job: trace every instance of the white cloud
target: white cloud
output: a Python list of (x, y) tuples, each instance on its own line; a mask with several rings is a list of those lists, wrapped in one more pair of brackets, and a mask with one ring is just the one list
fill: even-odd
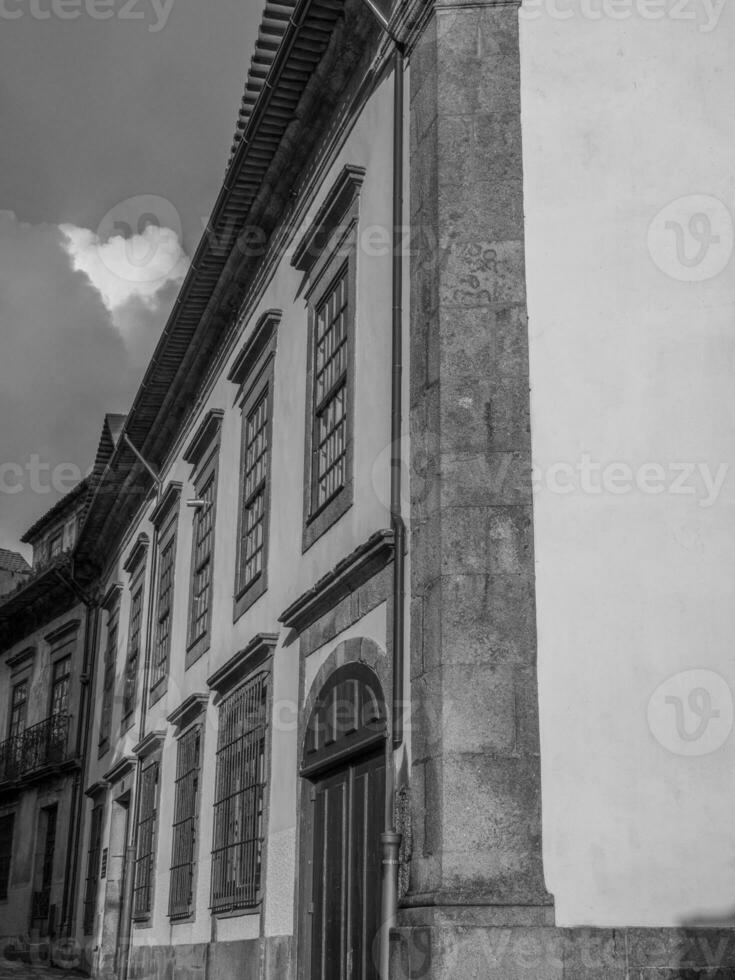
[(106, 307), (112, 313), (124, 306), (132, 299), (141, 299), (150, 310), (158, 308), (156, 294), (171, 283), (180, 284), (185, 276), (189, 263), (177, 233), (170, 228), (149, 224), (139, 233), (125, 237), (116, 234), (103, 241), (98, 234), (88, 229), (68, 224), (58, 226), (65, 237), (67, 251), (72, 259), (74, 270), (84, 272), (101, 296)]

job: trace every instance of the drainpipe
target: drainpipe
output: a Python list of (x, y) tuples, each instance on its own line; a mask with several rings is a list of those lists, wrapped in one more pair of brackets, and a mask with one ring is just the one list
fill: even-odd
[[(124, 890), (121, 913), (121, 929), (119, 947), (120, 963), (117, 970), (119, 980), (127, 980), (130, 964), (133, 915), (133, 895), (135, 868), (135, 861), (137, 853), (142, 763), (137, 759), (132, 820), (131, 839), (125, 853), (125, 863)], [(146, 733), (150, 671), (153, 642), (154, 604), (157, 582), (158, 544), (158, 528), (154, 525), (151, 546), (152, 552), (151, 557), (145, 637), (145, 654), (140, 718), (138, 742), (142, 741)], [(156, 490), (156, 504), (161, 500), (162, 480), (150, 464), (145, 460), (125, 434), (124, 437), (130, 449), (154, 479)]]
[(395, 774), (394, 752), (403, 744), (404, 731), (405, 583), (406, 529), (402, 511), (402, 427), (403, 417), (402, 394), (403, 352), (403, 265), (402, 247), (404, 159), (404, 84), (405, 52), (403, 44), (393, 33), (388, 22), (372, 0), (363, 0), (394, 46), (394, 104), (393, 183), (392, 335), (390, 495), (391, 526), (394, 536), (392, 643), (393, 661), (392, 718), (392, 744), (386, 744), (385, 830), (381, 837), (382, 890), (381, 923), (379, 950), (379, 975), (382, 980), (388, 980), (390, 973), (390, 934), (397, 921), (399, 855), (401, 835), (396, 832), (393, 807)]

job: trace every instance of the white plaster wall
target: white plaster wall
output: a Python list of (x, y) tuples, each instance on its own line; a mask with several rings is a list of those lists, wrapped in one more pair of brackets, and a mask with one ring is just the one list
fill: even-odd
[[(731, 734), (735, 663), (735, 473), (729, 472), (735, 445), (735, 291), (730, 214), (735, 214), (734, 9), (692, 0), (685, 3), (587, 0), (543, 0), (520, 14), (534, 463), (543, 777), (545, 868), (560, 924), (649, 925), (726, 921), (735, 915), (735, 739)], [(588, 465), (619, 463), (601, 488), (600, 475), (571, 469), (588, 455)], [(726, 476), (720, 493), (707, 489), (702, 474)], [(717, 242), (695, 240), (705, 231), (706, 214)], [(684, 263), (676, 251), (677, 224), (681, 226)]]
[[(357, 276), (354, 503), (349, 512), (302, 555), (304, 423), (308, 320), (299, 273), (292, 269), (288, 253), (275, 268), (243, 322), (241, 332), (202, 397), (189, 427), (181, 436), (161, 474), (165, 485), (172, 480), (183, 483), (178, 528), (170, 669), (167, 694), (148, 711), (146, 730), (168, 732), (162, 763), (154, 907), (149, 926), (133, 928), (134, 945), (225, 941), (263, 935), (290, 934), (293, 928), (295, 861), (297, 757), (295, 716), (289, 725), (287, 705), (294, 711), (298, 703), (299, 653), (297, 638), (277, 623), (281, 613), (375, 531), (389, 526), (389, 489), (391, 298), (391, 258), (389, 249), (358, 249)], [(203, 751), (196, 913), (194, 921), (172, 926), (167, 915), (176, 751), (167, 717), (189, 694), (208, 693), (206, 679), (259, 633), (279, 633), (272, 673), (274, 710), (264, 915), (251, 914), (216, 920), (215, 931), (209, 911), (210, 867), (218, 709), (209, 701)], [(271, 476), (272, 491), (267, 592), (233, 624), (241, 430), (236, 386), (225, 379), (263, 310), (283, 309), (277, 343)], [(184, 503), (195, 496), (191, 468), (180, 457), (209, 408), (225, 410), (221, 430), (215, 535), (211, 649), (186, 671), (184, 667), (192, 544), (193, 512)], [(392, 79), (388, 77), (372, 96), (323, 176), (309, 215), (316, 212), (346, 164), (360, 165), (367, 171), (360, 198), (360, 236), (376, 226), (390, 231), (392, 220)], [(126, 655), (130, 603), (129, 578), (120, 568), (141, 530), (154, 539), (148, 518), (153, 502), (128, 532), (118, 558), (111, 562), (108, 583), (122, 581), (117, 669), (121, 675)], [(94, 750), (90, 782), (109, 769), (113, 761), (138, 742), (138, 722), (128, 738), (99, 761)], [(385, 607), (368, 615), (353, 635), (372, 635), (383, 648), (386, 642)], [(103, 612), (97, 683), (98, 698), (93, 745), (97, 744), (107, 617)], [(120, 728), (118, 704), (113, 717), (113, 739)]]

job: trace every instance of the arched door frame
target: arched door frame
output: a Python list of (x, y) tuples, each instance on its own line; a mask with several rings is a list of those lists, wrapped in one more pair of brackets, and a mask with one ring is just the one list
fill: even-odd
[[(319, 781), (346, 766), (373, 758), (384, 758), (389, 742), (389, 720), (381, 681), (376, 671), (363, 660), (345, 660), (327, 673), (320, 671), (312, 687), (313, 693), (308, 702), (308, 714), (300, 745), (301, 807), (299, 907), (298, 924), (298, 975), (301, 980), (311, 980), (313, 910), (311, 906), (314, 889), (314, 849), (316, 790)], [(367, 640), (379, 653), (377, 645)], [(384, 767), (380, 780), (384, 784)]]

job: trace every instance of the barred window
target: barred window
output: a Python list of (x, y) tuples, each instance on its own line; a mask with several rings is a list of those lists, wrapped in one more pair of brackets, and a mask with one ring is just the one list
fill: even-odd
[(133, 594), (131, 607), (127, 662), (124, 681), (123, 702), (123, 717), (124, 721), (131, 715), (135, 708), (137, 688), (137, 679), (140, 647), (142, 619), (143, 588), (142, 584)]
[(198, 820), (200, 767), (201, 761), (201, 729), (197, 727), (185, 733), (178, 742), (177, 767), (175, 791), (171, 875), (169, 902), (169, 916), (173, 918), (189, 916), (193, 912)]
[(111, 729), (116, 667), (118, 632), (118, 610), (109, 616), (104, 662), (103, 689), (99, 739), (99, 745), (108, 743)]
[(170, 649), (172, 612), (174, 589), (174, 579), (176, 543), (175, 525), (172, 525), (172, 532), (163, 536), (161, 545), (157, 603), (157, 614), (152, 671), (151, 687), (155, 687), (167, 674)]
[(198, 498), (203, 504), (195, 511), (194, 540), (194, 557), (192, 602), (190, 626), (190, 645), (208, 634), (211, 599), (212, 573), (211, 565), (212, 560), (214, 521), (215, 477), (213, 473), (198, 493)]
[(68, 709), (69, 687), (71, 671), (71, 656), (67, 656), (53, 663), (52, 674), (51, 715), (65, 714)]
[(14, 738), (22, 734), (25, 729), (28, 693), (28, 681), (24, 680), (13, 687), (11, 702), (11, 707), (9, 733), (9, 738)]
[(87, 867), (87, 873), (84, 900), (84, 908), (83, 929), (85, 935), (89, 935), (93, 932), (97, 901), (100, 872), (102, 834), (104, 810), (103, 804), (96, 804), (93, 808), (91, 815), (91, 823)]
[(0, 900), (5, 900), (8, 896), (8, 890), (12, 852), (15, 815), (13, 813), (0, 817)]
[(218, 738), (212, 867), (211, 909), (218, 912), (250, 907), (258, 903), (260, 890), (265, 772), (267, 674), (261, 673), (225, 699), (221, 706)]
[(156, 761), (146, 767), (141, 774), (140, 803), (138, 827), (138, 844), (135, 867), (133, 906), (134, 917), (145, 917), (150, 913), (152, 906), (153, 880), (155, 864), (157, 803), (160, 763)]
[(346, 483), (346, 469), (348, 394), (348, 267), (346, 264), (316, 310), (316, 320), (314, 350), (314, 413), (312, 511), (320, 510)]
[(243, 509), (240, 554), (240, 590), (247, 589), (263, 571), (265, 546), (265, 532), (267, 501), (267, 487), (269, 440), (268, 415), (268, 390), (266, 389), (256, 405), (246, 418), (245, 431), (245, 454), (243, 488)]

